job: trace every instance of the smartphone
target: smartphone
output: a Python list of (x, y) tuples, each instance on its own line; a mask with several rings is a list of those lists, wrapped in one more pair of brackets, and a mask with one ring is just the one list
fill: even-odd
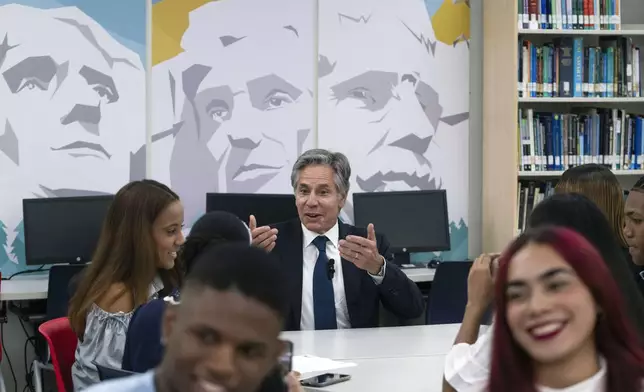
[(284, 341), (285, 345), (285, 348), (278, 360), (278, 364), (281, 370), (283, 376), (285, 376), (292, 371), (293, 346), (293, 343), (290, 341)]
[(328, 386), (340, 383), (351, 379), (351, 375), (327, 373), (322, 375), (302, 380), (300, 382), (302, 386), (319, 388)]

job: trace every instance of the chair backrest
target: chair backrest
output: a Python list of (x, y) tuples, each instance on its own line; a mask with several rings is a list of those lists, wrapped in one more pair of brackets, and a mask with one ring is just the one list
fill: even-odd
[(71, 374), (71, 369), (75, 359), (75, 353), (78, 341), (77, 337), (73, 330), (67, 317), (63, 317), (51, 320), (40, 325), (38, 329), (45, 339), (47, 341), (55, 374), (57, 386), (59, 392), (68, 391), (73, 391), (73, 386)]
[(465, 309), (468, 300), (467, 295), (468, 290), (467, 281), (472, 262), (470, 261), (449, 261), (440, 263), (437, 269), (432, 283), (427, 307), (426, 318), (426, 324), (449, 324), (462, 322)]
[(75, 277), (81, 273), (87, 266), (80, 264), (78, 265), (55, 265), (50, 268), (49, 275), (49, 281), (47, 303), (47, 319), (50, 320), (61, 317), (67, 317), (68, 305), (71, 297), (75, 291), (75, 287), (71, 287), (72, 282), (75, 281)]
[(93, 362), (97, 369), (99, 376), (100, 381), (104, 381), (126, 377), (136, 374), (136, 373), (122, 369), (118, 369), (107, 366), (101, 365), (95, 362)]

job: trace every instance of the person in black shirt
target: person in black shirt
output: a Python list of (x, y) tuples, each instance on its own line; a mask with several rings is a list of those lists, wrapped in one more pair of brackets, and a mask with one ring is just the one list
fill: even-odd
[[(555, 188), (555, 193), (559, 194), (566, 193), (578, 193), (584, 195), (596, 204), (606, 217), (616, 237), (618, 243), (626, 260), (633, 261), (630, 253), (625, 231), (625, 212), (624, 191), (617, 178), (611, 170), (604, 166), (596, 164), (584, 164), (565, 171)], [(636, 263), (629, 263), (629, 267), (640, 292), (644, 299), (644, 280), (641, 276), (642, 268)], [(644, 180), (641, 187), (644, 193)]]
[(623, 232), (628, 246), (629, 257), (633, 262), (632, 269), (636, 276), (641, 291), (644, 292), (644, 279), (641, 274), (644, 270), (644, 255), (642, 251), (644, 248), (644, 225), (641, 224), (644, 220), (644, 177), (641, 177), (632, 188), (628, 194), (625, 205), (625, 223)]

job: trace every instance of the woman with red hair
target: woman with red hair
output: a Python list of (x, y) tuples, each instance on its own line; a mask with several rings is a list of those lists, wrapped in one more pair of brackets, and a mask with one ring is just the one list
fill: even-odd
[(582, 236), (571, 230), (563, 228), (546, 227), (528, 231), (516, 239), (500, 257), (495, 286), (496, 319), (493, 333), (491, 370), (488, 387), (488, 392), (562, 392), (566, 391), (619, 392), (641, 392), (644, 375), (644, 351), (626, 313), (618, 287), (597, 250)]

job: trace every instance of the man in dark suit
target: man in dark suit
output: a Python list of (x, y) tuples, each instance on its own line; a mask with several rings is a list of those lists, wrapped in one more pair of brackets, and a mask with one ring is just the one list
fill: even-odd
[(346, 155), (319, 149), (305, 151), (294, 164), (291, 180), (294, 189), (299, 219), (270, 226), (258, 227), (254, 217), (250, 218), (250, 227), (254, 245), (263, 248), (279, 257), (286, 266), (289, 274), (290, 312), (286, 322), (286, 330), (299, 330), (378, 327), (379, 318), (379, 306), (381, 302), (389, 310), (401, 318), (409, 319), (419, 317), (424, 309), (422, 296), (417, 286), (394, 264), (389, 262), (392, 257), (387, 239), (382, 235), (377, 235), (372, 223), (365, 230), (340, 222), (338, 217), (348, 195), (351, 170)]

